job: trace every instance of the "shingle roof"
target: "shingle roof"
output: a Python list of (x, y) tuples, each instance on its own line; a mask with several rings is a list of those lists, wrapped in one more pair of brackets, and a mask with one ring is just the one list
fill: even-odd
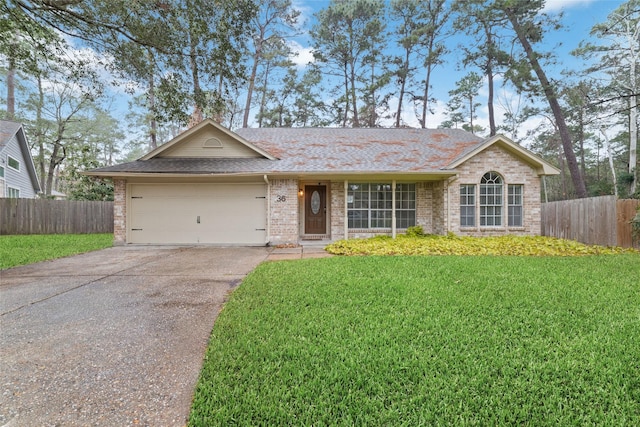
[(0, 151), (2, 151), (6, 146), (8, 142), (16, 133), (20, 129), (21, 125), (20, 123), (9, 121), (4, 120), (0, 120)]
[(434, 172), (446, 170), (449, 164), (482, 144), (483, 139), (464, 131), (452, 129), (368, 129), (334, 128), (247, 128), (237, 130), (236, 133), (257, 147), (273, 155), (278, 160), (270, 160), (265, 158), (227, 159), (197, 158), (164, 158), (158, 157), (147, 160), (140, 160), (110, 167), (97, 169), (91, 172), (103, 172), (216, 174), (229, 173), (293, 173), (416, 172)]

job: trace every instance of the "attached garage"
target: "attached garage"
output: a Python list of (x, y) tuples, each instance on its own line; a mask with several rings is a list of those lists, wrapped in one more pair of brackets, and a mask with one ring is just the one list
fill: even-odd
[(191, 244), (204, 243), (226, 245), (263, 245), (267, 242), (266, 187), (265, 183), (169, 183), (155, 184), (128, 184), (127, 226), (128, 242), (140, 244)]

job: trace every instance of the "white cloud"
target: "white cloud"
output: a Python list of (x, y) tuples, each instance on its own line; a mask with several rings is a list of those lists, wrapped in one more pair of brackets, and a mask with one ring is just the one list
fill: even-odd
[(314, 59), (311, 47), (304, 47), (296, 41), (293, 40), (289, 42), (289, 46), (295, 54), (288, 58), (295, 64), (300, 67), (304, 67), (310, 63), (310, 62), (314, 62)]
[(552, 13), (561, 11), (570, 8), (581, 7), (585, 7), (590, 4), (595, 2), (595, 0), (547, 0), (543, 9), (543, 12)]

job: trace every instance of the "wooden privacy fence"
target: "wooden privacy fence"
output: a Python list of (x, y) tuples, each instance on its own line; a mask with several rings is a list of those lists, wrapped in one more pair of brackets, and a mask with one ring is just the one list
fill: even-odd
[(72, 234), (113, 233), (113, 202), (91, 201), (76, 201), (37, 199), (6, 199), (0, 198), (0, 235), (23, 234)]
[[(542, 235), (579, 241), (583, 243), (596, 245), (630, 247), (634, 246), (631, 222), (636, 214), (636, 208), (640, 204), (640, 200), (630, 199), (617, 200), (615, 196), (602, 196), (597, 197), (546, 203), (542, 204)], [(635, 247), (640, 247), (638, 242), (635, 242)]]

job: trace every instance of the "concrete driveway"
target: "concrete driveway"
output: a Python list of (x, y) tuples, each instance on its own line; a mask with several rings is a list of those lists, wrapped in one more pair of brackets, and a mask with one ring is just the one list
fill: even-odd
[(270, 248), (158, 247), (124, 246), (8, 270), (0, 272), (0, 426), (185, 426), (193, 394), (212, 326), (229, 292), (258, 264), (269, 257)]

